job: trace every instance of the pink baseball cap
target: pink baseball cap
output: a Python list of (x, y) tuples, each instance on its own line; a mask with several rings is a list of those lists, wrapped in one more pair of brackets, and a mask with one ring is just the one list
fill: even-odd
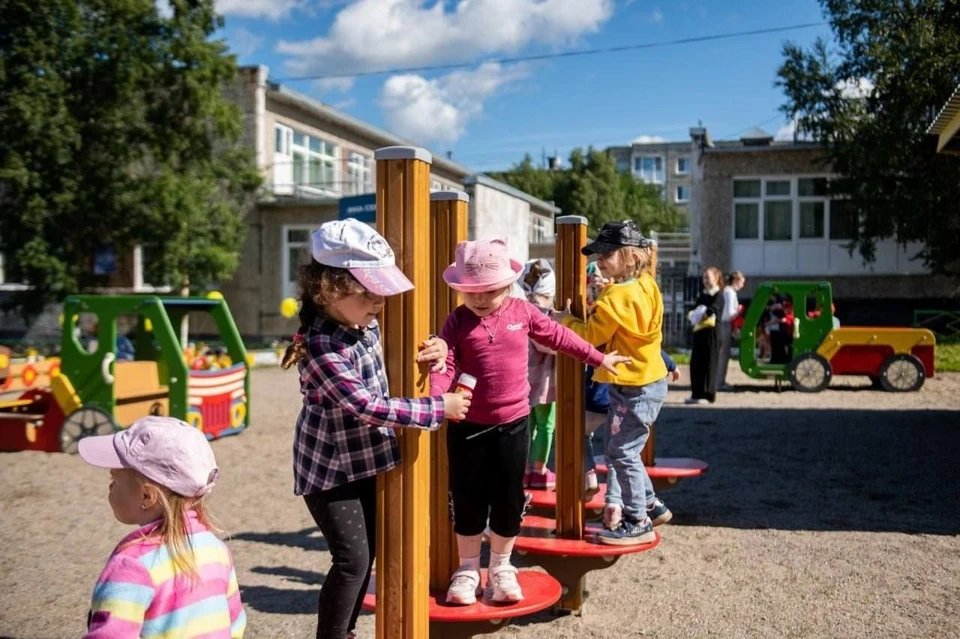
[(183, 497), (201, 497), (212, 489), (219, 475), (214, 453), (204, 434), (199, 430), (176, 418), (157, 416), (148, 416), (138, 420), (126, 429), (112, 435), (93, 436), (81, 439), (77, 445), (80, 457), (93, 466), (114, 469), (126, 468), (136, 470), (149, 479)]
[(441, 276), (452, 289), (462, 292), (484, 292), (493, 291), (510, 286), (520, 278), (524, 267), (518, 262), (508, 257), (506, 244), (500, 240), (490, 241), (467, 241), (458, 243), (455, 253), (455, 262), (446, 268)]
[(326, 222), (312, 234), (312, 258), (323, 265), (347, 269), (360, 283), (367, 290), (380, 296), (391, 296), (413, 289), (414, 285), (396, 265), (394, 252), (384, 238), (369, 225), (352, 218)]

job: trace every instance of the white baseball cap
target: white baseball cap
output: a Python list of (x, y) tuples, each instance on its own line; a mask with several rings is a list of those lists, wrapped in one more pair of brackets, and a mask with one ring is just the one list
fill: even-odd
[(93, 466), (114, 469), (126, 468), (136, 470), (149, 479), (181, 496), (188, 497), (200, 497), (209, 492), (218, 478), (219, 473), (212, 448), (202, 432), (176, 418), (159, 416), (148, 416), (138, 420), (126, 429), (115, 434), (82, 438), (77, 444), (80, 457)]
[(347, 269), (368, 291), (378, 295), (391, 296), (413, 289), (414, 285), (396, 265), (394, 252), (384, 238), (369, 225), (352, 218), (324, 223), (312, 236), (312, 258), (323, 265)]

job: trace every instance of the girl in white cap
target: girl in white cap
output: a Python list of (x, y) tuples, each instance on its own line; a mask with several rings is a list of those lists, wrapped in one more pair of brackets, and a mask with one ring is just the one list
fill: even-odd
[[(376, 548), (376, 476), (398, 466), (400, 455), (394, 427), (407, 427), (434, 430), (447, 418), (463, 419), (470, 404), (469, 394), (446, 393), (441, 397), (413, 398), (390, 397), (377, 315), (382, 310), (386, 297), (410, 290), (414, 286), (396, 265), (393, 250), (371, 226), (353, 219), (329, 221), (312, 234), (312, 262), (301, 269), (301, 325), (281, 364), (286, 368), (298, 362), (303, 404), (296, 426), (294, 446), (295, 493), (303, 497), (332, 554), (333, 563), (319, 594), (317, 639), (342, 639), (352, 637), (369, 581)], [(419, 355), (419, 361), (440, 360), (434, 366), (443, 370), (448, 348), (442, 340), (428, 339)]]
[[(530, 468), (524, 482), (526, 488), (542, 490), (555, 488), (555, 475), (547, 466), (555, 428), (556, 398), (556, 352), (530, 339), (529, 344), (528, 379), (531, 387), (529, 399), (531, 408), (530, 417), (531, 435)], [(535, 259), (527, 262), (520, 280), (527, 299), (547, 315), (552, 315), (555, 301), (556, 279), (554, 271), (546, 259)]]
[(225, 544), (215, 536), (203, 501), (218, 478), (216, 460), (206, 437), (198, 430), (175, 418), (154, 416), (142, 418), (120, 433), (81, 439), (78, 454), (91, 465), (110, 469), (109, 503), (117, 520), (139, 528), (121, 541), (108, 560), (94, 590), (85, 639), (106, 639), (162, 636), (228, 638), (242, 638), (246, 624), (231, 554)]
[(521, 274), (522, 266), (508, 257), (505, 243), (497, 241), (460, 242), (456, 250), (456, 261), (442, 273), (448, 285), (461, 293), (464, 301), (446, 320), (440, 336), (449, 346), (446, 370), (431, 374), (432, 394), (445, 393), (461, 372), (477, 378), (469, 420), (450, 425), (447, 431), (448, 455), (455, 530), (461, 565), (453, 575), (446, 602), (466, 605), (474, 603), (480, 587), (480, 559), (481, 539), (489, 517), (491, 556), (486, 580), (488, 597), (497, 602), (520, 601), (523, 595), (510, 557), (515, 539), (520, 530), (525, 502), (523, 483), (529, 447), (530, 386), (527, 375), (527, 340), (617, 374), (614, 366), (629, 360), (612, 352), (605, 355), (550, 318), (530, 302), (509, 296), (510, 290)]

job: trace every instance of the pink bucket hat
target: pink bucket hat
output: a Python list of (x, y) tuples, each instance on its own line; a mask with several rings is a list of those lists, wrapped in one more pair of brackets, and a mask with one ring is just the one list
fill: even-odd
[(443, 280), (456, 291), (477, 293), (492, 291), (509, 286), (518, 280), (524, 268), (520, 263), (508, 257), (506, 244), (500, 240), (474, 241), (460, 242), (456, 249), (456, 261), (443, 271)]
[(80, 457), (93, 466), (114, 469), (126, 468), (136, 470), (149, 479), (183, 497), (201, 497), (210, 491), (218, 478), (219, 473), (213, 451), (203, 432), (171, 417), (150, 416), (139, 419), (123, 431), (110, 435), (87, 437), (79, 440), (78, 449)]

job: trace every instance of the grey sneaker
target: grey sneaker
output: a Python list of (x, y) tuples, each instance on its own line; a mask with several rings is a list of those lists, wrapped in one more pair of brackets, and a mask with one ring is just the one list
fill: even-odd
[(480, 575), (478, 571), (461, 565), (451, 578), (451, 584), (447, 592), (446, 599), (446, 603), (450, 604), (465, 605), (471, 605), (476, 603), (477, 597), (480, 591)]
[(645, 517), (643, 521), (637, 521), (625, 518), (615, 530), (603, 530), (598, 535), (598, 539), (602, 544), (627, 546), (651, 543), (656, 540), (656, 534), (653, 529), (653, 525), (650, 519)]

